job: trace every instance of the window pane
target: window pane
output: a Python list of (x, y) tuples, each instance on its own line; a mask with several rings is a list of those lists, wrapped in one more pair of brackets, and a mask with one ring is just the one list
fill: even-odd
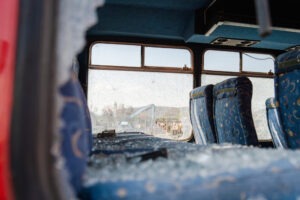
[(95, 134), (108, 129), (116, 129), (117, 132), (122, 132), (139, 131), (160, 137), (176, 139), (188, 139), (191, 135), (191, 127), (189, 115), (189, 92), (192, 90), (193, 76), (190, 74), (161, 73), (153, 72), (112, 71), (106, 70), (89, 70), (88, 97), (88, 103), (91, 113), (92, 119), (93, 133)]
[(140, 67), (141, 65), (141, 46), (133, 45), (113, 44), (109, 44), (97, 43), (99, 44), (94, 44), (91, 50), (91, 64), (94, 65), (118, 66), (136, 67)]
[(227, 79), (235, 77), (236, 76), (230, 76), (214, 75), (209, 75), (203, 74), (201, 77), (201, 85), (205, 85), (212, 84), (214, 85)]
[(176, 67), (180, 68), (187, 67), (191, 68), (191, 53), (186, 49), (179, 49), (167, 48), (149, 47), (145, 47), (145, 66), (167, 67)]
[(237, 52), (221, 51), (209, 50), (205, 52), (204, 57), (204, 68), (205, 70), (222, 71), (239, 72), (239, 61), (240, 63), (239, 53)]
[(265, 54), (244, 53), (243, 53), (242, 55), (243, 63), (243, 71), (252, 72), (263, 72), (267, 73), (270, 72), (274, 72), (274, 59), (271, 55)]
[(252, 109), (252, 113), (255, 126), (257, 134), (259, 139), (271, 139), (271, 136), (268, 128), (266, 114), (266, 109), (265, 102), (267, 98), (274, 97), (274, 81), (273, 79), (261, 78), (249, 78), (251, 81), (253, 85)]
[[(270, 135), (267, 123), (266, 114), (265, 102), (267, 98), (272, 97), (274, 97), (274, 81), (273, 79), (263, 78), (249, 78), (251, 81), (253, 86), (252, 107), (252, 114), (257, 134), (259, 140), (267, 140), (271, 139), (271, 135)], [(201, 78), (202, 85), (212, 84), (216, 84), (229, 78), (232, 78), (233, 76), (210, 75), (209, 75), (202, 75)]]

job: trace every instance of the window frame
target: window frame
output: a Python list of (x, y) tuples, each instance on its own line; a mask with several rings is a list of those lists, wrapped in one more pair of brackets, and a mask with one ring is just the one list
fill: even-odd
[[(95, 41), (90, 44), (88, 52), (88, 71), (89, 69), (98, 70), (107, 70), (124, 71), (145, 72), (171, 73), (174, 73), (189, 74), (193, 76), (193, 83), (195, 79), (194, 70), (194, 53), (190, 48), (186, 46), (174, 45), (165, 45), (151, 44), (145, 43), (127, 42), (123, 42), (103, 41)], [(97, 43), (110, 44), (132, 45), (140, 45), (141, 47), (141, 67), (126, 67), (110, 65), (93, 65), (91, 64), (92, 48), (95, 44), (99, 44)], [(165, 67), (149, 66), (145, 66), (145, 56), (144, 58), (145, 52), (145, 46), (148, 47), (168, 48), (179, 49), (184, 49), (189, 51), (191, 56), (190, 59), (191, 63), (191, 67), (187, 69), (175, 67)], [(192, 140), (193, 136), (193, 131), (191, 131), (191, 132), (187, 138), (176, 139), (178, 141), (187, 141), (185, 142)], [(88, 85), (87, 87), (87, 92), (88, 90)]]
[[(193, 51), (189, 48), (185, 46), (169, 45), (159, 45), (155, 44), (139, 43), (116, 42), (106, 41), (95, 41), (89, 46), (88, 65), (89, 70), (90, 69), (109, 70), (127, 71), (131, 71), (152, 72), (159, 72), (176, 73), (193, 74), (194, 72), (194, 56)], [(141, 46), (141, 66), (139, 67), (134, 67), (109, 65), (91, 65), (92, 47), (96, 44), (100, 44), (98, 43), (106, 44), (110, 44), (131, 45), (137, 45)], [(160, 66), (162, 67), (154, 66), (146, 66), (145, 63), (145, 47), (169, 48), (172, 49), (181, 49), (188, 50), (191, 56), (190, 58), (191, 66), (190, 68), (168, 67)]]
[[(244, 76), (253, 77), (270, 78), (274, 78), (274, 73), (254, 72), (247, 71), (243, 71), (243, 60), (242, 58), (243, 54), (247, 53), (260, 54), (267, 54), (269, 53), (264, 53), (252, 51), (233, 50), (229, 49), (220, 49), (210, 48), (204, 50), (202, 56), (201, 70), (201, 74), (200, 75), (204, 74), (213, 75), (233, 76)], [(210, 50), (215, 51), (235, 52), (239, 53), (239, 72), (224, 71), (212, 70), (208, 70), (204, 69), (205, 53)], [(271, 56), (275, 59), (275, 56), (272, 54), (268, 54)]]
[(96, 44), (113, 45), (122, 45), (133, 46), (137, 46), (139, 47), (141, 52), (140, 51), (140, 56), (142, 52), (142, 48), (141, 46), (137, 44), (133, 44), (132, 42), (132, 44), (114, 43), (108, 42), (110, 43), (106, 42), (108, 43), (102, 42), (94, 42), (90, 45), (89, 50), (89, 66), (102, 66), (115, 67), (128, 68), (126, 67), (131, 68), (139, 68), (143, 65), (140, 64), (144, 61), (142, 61), (142, 57), (140, 57), (141, 60), (139, 64), (141, 65), (139, 66), (132, 66), (124, 65), (126, 66), (116, 65), (96, 65), (98, 64), (94, 65), (92, 63), (92, 52), (93, 48)]

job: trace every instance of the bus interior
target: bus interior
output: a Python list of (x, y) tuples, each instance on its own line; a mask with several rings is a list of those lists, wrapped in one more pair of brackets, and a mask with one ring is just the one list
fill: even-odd
[[(300, 116), (300, 26), (299, 3), (294, 0), (279, 1), (257, 0), (95, 0), (88, 1), (74, 0), (48, 0), (4, 1), (0, 2), (0, 27), (10, 18), (12, 22), (10, 40), (5, 31), (0, 30), (0, 90), (7, 91), (0, 110), (4, 120), (0, 124), (3, 136), (0, 140), (0, 146), (3, 150), (0, 172), (0, 199), (68, 199), (89, 200), (112, 199), (242, 199), (300, 199), (300, 193)], [(15, 46), (15, 53), (8, 51), (10, 45)]]

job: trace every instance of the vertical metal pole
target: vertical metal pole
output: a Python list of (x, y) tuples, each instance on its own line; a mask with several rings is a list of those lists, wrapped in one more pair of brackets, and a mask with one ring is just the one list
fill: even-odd
[(145, 64), (144, 61), (145, 56), (144, 58), (145, 51), (145, 48), (143, 44), (141, 47), (141, 67), (143, 68)]
[(239, 71), (242, 72), (243, 70), (243, 61), (242, 58), (243, 60), (242, 52), (239, 52)]
[(261, 37), (265, 37), (272, 33), (271, 25), (271, 19), (270, 15), (269, 6), (268, 0), (255, 0), (256, 12), (257, 21), (259, 25), (259, 34)]

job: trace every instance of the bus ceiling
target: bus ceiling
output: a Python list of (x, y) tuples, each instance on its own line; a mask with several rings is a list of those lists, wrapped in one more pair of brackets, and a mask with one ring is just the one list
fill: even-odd
[[(251, 47), (260, 49), (281, 50), (285, 50), (300, 44), (300, 15), (297, 15), (298, 2), (294, 0), (278, 1), (270, 1), (264, 0), (265, 4), (257, 5), (256, 11), (256, 2), (262, 1), (248, 0), (239, 1), (237, 0), (189, 0), (185, 1), (179, 0), (162, 0), (158, 1), (150, 0), (130, 0), (126, 1), (120, 0), (106, 0), (105, 5), (97, 10), (98, 18), (98, 23), (89, 29), (87, 33), (88, 38), (97, 38), (106, 36), (125, 37), (131, 37), (143, 39), (153, 39), (172, 40), (186, 43), (207, 44), (216, 45), (215, 41), (222, 38), (233, 40), (241, 41), (241, 43), (233, 42), (239, 46), (246, 42), (246, 47)], [(262, 32), (262, 25), (266, 29)], [(226, 43), (218, 45), (226, 45)]]

